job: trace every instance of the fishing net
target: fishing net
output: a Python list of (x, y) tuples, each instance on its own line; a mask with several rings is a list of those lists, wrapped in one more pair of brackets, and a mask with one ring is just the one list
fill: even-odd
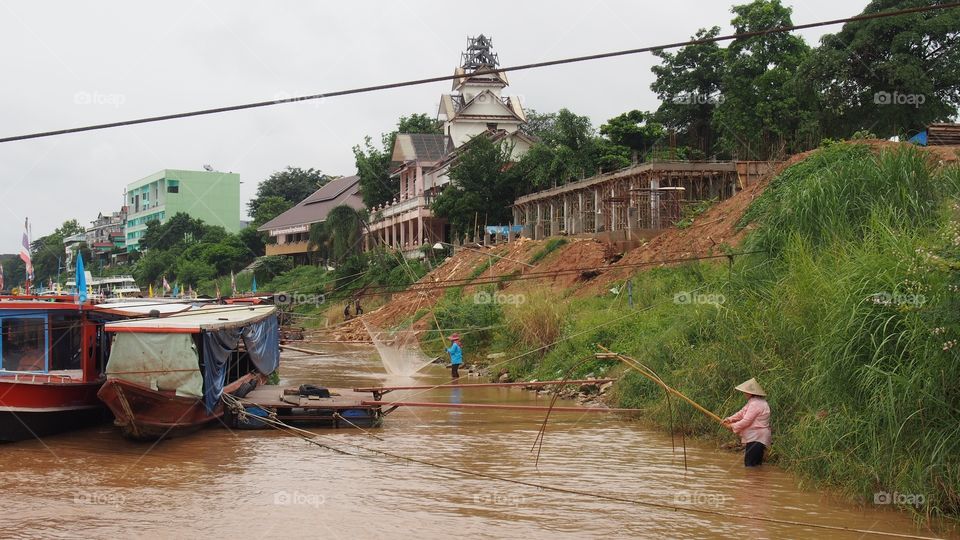
[(384, 368), (388, 374), (398, 376), (413, 376), (433, 362), (434, 358), (428, 357), (420, 348), (416, 331), (409, 330), (387, 330), (378, 328), (363, 321), (364, 326), (377, 350)]

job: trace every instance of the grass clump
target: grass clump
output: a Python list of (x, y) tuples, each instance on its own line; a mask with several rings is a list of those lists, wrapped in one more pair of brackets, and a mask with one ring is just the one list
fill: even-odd
[(568, 243), (567, 239), (563, 238), (556, 238), (556, 237), (548, 240), (544, 246), (539, 250), (529, 259), (528, 264), (532, 265), (541, 261), (560, 247)]

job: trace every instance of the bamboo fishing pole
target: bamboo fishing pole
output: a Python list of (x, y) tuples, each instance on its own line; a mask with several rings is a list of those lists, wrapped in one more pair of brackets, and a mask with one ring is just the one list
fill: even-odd
[(614, 357), (622, 361), (647, 378), (659, 385), (666, 391), (682, 399), (701, 412), (713, 420), (722, 425), (726, 426), (722, 418), (718, 416), (701, 405), (681, 392), (668, 385), (653, 371), (638, 361), (622, 354), (613, 352), (603, 346), (598, 344), (597, 346), (605, 352), (604, 357)]

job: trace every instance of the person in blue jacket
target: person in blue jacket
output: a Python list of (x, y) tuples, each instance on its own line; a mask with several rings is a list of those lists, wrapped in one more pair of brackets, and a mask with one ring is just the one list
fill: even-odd
[(462, 358), (462, 349), (460, 343), (460, 337), (458, 333), (454, 333), (447, 338), (450, 340), (451, 344), (447, 351), (449, 353), (451, 360), (451, 370), (453, 379), (459, 379), (459, 368), (463, 361)]

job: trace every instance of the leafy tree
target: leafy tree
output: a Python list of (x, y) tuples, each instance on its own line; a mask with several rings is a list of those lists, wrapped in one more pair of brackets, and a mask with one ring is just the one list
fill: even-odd
[(289, 257), (285, 256), (266, 256), (260, 258), (254, 270), (254, 274), (261, 283), (265, 283), (277, 276), (294, 268), (293, 260)]
[(371, 136), (366, 137), (362, 145), (357, 145), (353, 147), (356, 165), (360, 181), (361, 194), (365, 204), (369, 208), (388, 202), (399, 195), (399, 183), (390, 180), (389, 175), (395, 138), (398, 133), (427, 133), (442, 134), (442, 123), (429, 117), (425, 114), (417, 114), (401, 117), (398, 121), (396, 130), (381, 135), (381, 149), (373, 145)]
[(156, 220), (149, 222), (139, 243), (141, 250), (157, 249), (162, 250), (167, 250), (179, 244), (194, 240), (199, 240), (207, 233), (208, 227), (201, 219), (193, 218), (182, 212), (178, 212), (162, 224)]
[(172, 251), (156, 250), (151, 250), (142, 254), (134, 270), (134, 274), (138, 282), (148, 284), (157, 283), (164, 274), (172, 278), (177, 261), (177, 257)]
[(202, 281), (212, 279), (217, 273), (214, 267), (207, 263), (197, 260), (181, 259), (176, 262), (176, 279), (184, 285), (197, 285)]
[(638, 110), (633, 110), (610, 119), (600, 127), (600, 133), (608, 138), (613, 144), (628, 148), (631, 153), (633, 162), (639, 162), (639, 155), (647, 151), (665, 135), (664, 127), (659, 123), (654, 121), (651, 113)]
[(259, 227), (292, 208), (295, 204), (284, 198), (279, 196), (268, 196), (261, 199), (258, 204), (255, 212), (252, 216), (253, 218), (252, 225)]
[(267, 234), (257, 231), (256, 227), (252, 225), (241, 229), (237, 236), (246, 248), (249, 253), (256, 257), (265, 255), (265, 246), (267, 239)]
[[(810, 51), (802, 38), (788, 33), (757, 35), (734, 40), (727, 50), (722, 86), (723, 101), (717, 104), (713, 117), (714, 128), (720, 133), (720, 145), (726, 150), (746, 159), (766, 159), (794, 149), (785, 146), (799, 139), (800, 134), (810, 129), (810, 115), (805, 115), (801, 109), (794, 75)], [(781, 26), (792, 25), (791, 8), (783, 6), (779, 0), (755, 0), (751, 3), (732, 7), (735, 16), (731, 22), (737, 33), (757, 32)]]
[[(952, 9), (846, 23), (839, 33), (826, 35), (801, 68), (797, 78), (815, 108), (825, 137), (847, 137), (859, 130), (869, 130), (882, 137), (915, 133), (930, 123), (949, 120), (957, 115), (960, 98), (960, 10)], [(914, 7), (925, 4), (916, 0), (873, 0), (864, 10), (864, 14)]]
[[(712, 126), (713, 113), (717, 103), (723, 99), (721, 91), (726, 59), (724, 50), (715, 42), (689, 45), (680, 49), (675, 53), (660, 50), (654, 53), (663, 63), (652, 68), (656, 79), (651, 88), (657, 95), (661, 102), (654, 117), (667, 128), (676, 132), (685, 145), (696, 147), (705, 153), (712, 153), (715, 135)], [(713, 38), (720, 34), (720, 28), (715, 26), (710, 29), (700, 29), (691, 39), (698, 40)]]
[(312, 168), (304, 169), (293, 167), (287, 167), (286, 169), (274, 173), (267, 179), (258, 184), (257, 195), (248, 202), (248, 213), (256, 219), (261, 205), (267, 203), (269, 198), (278, 197), (288, 201), (291, 207), (303, 200), (335, 177), (327, 175), (318, 170)]
[(324, 223), (330, 232), (332, 243), (332, 256), (338, 262), (350, 255), (362, 251), (361, 241), (363, 230), (363, 217), (360, 212), (349, 206), (343, 205), (331, 209)]
[(481, 224), (509, 224), (512, 218), (509, 206), (516, 198), (518, 185), (516, 172), (511, 166), (511, 146), (505, 142), (495, 143), (488, 137), (480, 135), (472, 138), (450, 170), (450, 182), (432, 204), (432, 208), (435, 214), (448, 220), (455, 236), (461, 237), (472, 231), (476, 219)]
[[(34, 283), (38, 284), (45, 283), (52, 278), (55, 279), (64, 272), (69, 274), (73, 270), (65, 268), (66, 260), (66, 250), (63, 242), (65, 238), (85, 231), (75, 218), (66, 221), (51, 234), (36, 239), (31, 243), (30, 247), (34, 276)], [(82, 253), (85, 263), (91, 264), (92, 259), (90, 250), (82, 243), (77, 249)]]
[(308, 236), (308, 253), (310, 254), (311, 260), (315, 260), (315, 256), (328, 261), (332, 255), (332, 236), (325, 222), (317, 222), (310, 225)]
[(520, 160), (518, 169), (525, 182), (522, 191), (526, 192), (563, 184), (569, 181), (583, 178), (593, 175), (598, 169), (598, 144), (596, 135), (589, 118), (585, 116), (579, 116), (564, 108), (554, 114), (542, 115), (534, 112), (534, 134), (539, 139)]

